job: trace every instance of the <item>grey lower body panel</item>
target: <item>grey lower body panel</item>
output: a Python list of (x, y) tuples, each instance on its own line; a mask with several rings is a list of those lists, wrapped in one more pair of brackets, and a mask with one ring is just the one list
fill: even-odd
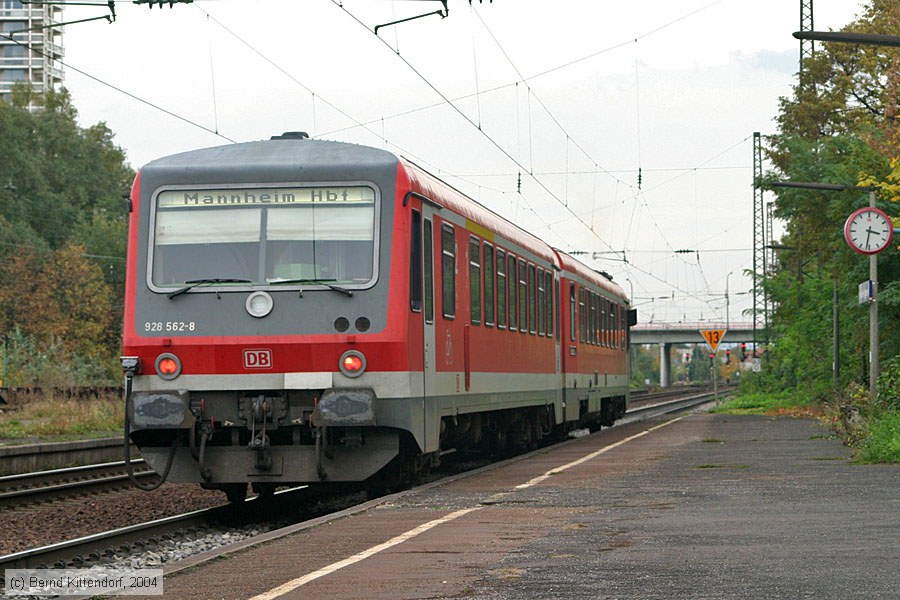
[[(210, 484), (251, 482), (285, 484), (363, 481), (388, 464), (399, 452), (399, 434), (395, 431), (378, 429), (366, 432), (364, 442), (356, 447), (337, 446), (318, 451), (315, 445), (271, 446), (272, 463), (270, 469), (263, 471), (255, 468), (255, 453), (247, 447), (235, 446), (210, 446), (205, 449), (204, 466), (209, 470), (210, 480), (202, 479), (199, 461), (193, 457), (189, 448), (178, 447), (168, 480), (177, 483), (206, 483)], [(146, 462), (158, 473), (163, 472), (171, 450), (165, 447), (141, 447), (141, 453)]]

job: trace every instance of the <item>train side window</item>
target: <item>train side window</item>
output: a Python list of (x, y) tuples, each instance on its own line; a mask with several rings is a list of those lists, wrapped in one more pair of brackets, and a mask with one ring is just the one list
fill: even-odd
[(527, 278), (527, 283), (529, 291), (529, 304), (528, 308), (529, 314), (529, 331), (533, 334), (537, 332), (537, 295), (538, 291), (536, 283), (536, 269), (535, 265), (528, 265)]
[(553, 301), (555, 325), (556, 325), (555, 329), (557, 341), (561, 341), (562, 332), (561, 327), (561, 305), (562, 301), (561, 296), (561, 289), (559, 280), (551, 275), (554, 293), (553, 295), (554, 301)]
[(607, 300), (607, 346), (614, 349), (617, 345), (615, 342), (614, 311), (614, 304), (611, 300)]
[(615, 346), (616, 350), (622, 350), (622, 308), (617, 301), (617, 303), (613, 304), (613, 314), (615, 315), (615, 319), (613, 322), (613, 328), (615, 329), (616, 335)]
[(480, 324), (482, 315), (481, 296), (481, 243), (479, 238), (471, 236), (469, 246), (469, 278), (470, 300), (470, 322), (474, 325)]
[(505, 330), (507, 322), (507, 287), (506, 264), (506, 252), (499, 248), (496, 250), (497, 262), (496, 260), (497, 281), (497, 327)]
[(527, 266), (524, 259), (518, 259), (518, 279), (519, 283), (518, 298), (519, 330), (522, 333), (527, 333), (528, 329), (528, 296), (527, 273)]
[(590, 290), (589, 295), (590, 312), (589, 310), (590, 317), (589, 340), (590, 344), (596, 345), (597, 310), (596, 294)]
[(570, 341), (575, 342), (576, 340), (576, 320), (577, 315), (576, 308), (577, 304), (576, 295), (576, 288), (574, 282), (570, 282), (569, 294), (570, 298), (569, 302), (570, 306)]
[(580, 342), (584, 343), (586, 342), (587, 320), (587, 316), (585, 312), (586, 304), (586, 291), (583, 287), (579, 287), (579, 308), (578, 312), (579, 318)]
[(410, 250), (410, 307), (413, 312), (422, 312), (422, 287), (423, 283), (422, 274), (422, 231), (421, 212), (412, 209), (411, 214), (412, 219), (410, 241), (411, 245)]
[(538, 335), (544, 335), (546, 328), (545, 318), (546, 312), (546, 296), (544, 272), (543, 269), (537, 269), (537, 306), (536, 310), (537, 330)]
[(592, 291), (585, 289), (585, 318), (586, 322), (585, 343), (592, 344), (593, 340), (592, 336), (593, 318), (593, 312)]
[(434, 275), (433, 234), (432, 221), (427, 219), (424, 222), (424, 309), (424, 315), (426, 323), (432, 323), (434, 319), (434, 287), (433, 283)]
[(455, 266), (456, 254), (454, 229), (451, 225), (444, 223), (442, 228), (442, 311), (445, 318), (451, 319), (455, 318)]
[(486, 326), (493, 326), (495, 313), (494, 306), (494, 247), (485, 242), (484, 247), (483, 265), (484, 279), (483, 285), (484, 295), (484, 322)]
[(607, 300), (601, 296), (600, 299), (600, 344), (603, 346), (607, 346)]
[(516, 259), (513, 255), (508, 255), (507, 270), (507, 274), (509, 285), (508, 301), (509, 311), (509, 330), (513, 331), (517, 330), (518, 322), (518, 316), (517, 291), (518, 287), (517, 282)]
[(593, 294), (590, 290), (586, 290), (586, 311), (587, 321), (586, 342), (589, 344), (593, 344), (593, 336), (594, 314)]
[(546, 271), (544, 275), (546, 295), (545, 310), (545, 319), (546, 321), (545, 330), (547, 337), (552, 337), (554, 328), (553, 325), (553, 316), (554, 296), (553, 292), (554, 288), (554, 279), (551, 271)]

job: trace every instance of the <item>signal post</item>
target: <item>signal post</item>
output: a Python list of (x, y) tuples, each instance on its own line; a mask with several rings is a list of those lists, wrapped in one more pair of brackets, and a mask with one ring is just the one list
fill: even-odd
[(718, 346), (724, 337), (727, 329), (715, 329), (713, 330), (699, 330), (705, 340), (711, 351), (710, 357), (714, 391), (714, 398), (716, 403), (718, 403), (717, 369), (715, 367), (715, 357)]

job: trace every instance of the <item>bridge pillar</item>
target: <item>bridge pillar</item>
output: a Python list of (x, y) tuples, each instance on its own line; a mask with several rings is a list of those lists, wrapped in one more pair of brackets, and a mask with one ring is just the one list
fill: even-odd
[(668, 343), (660, 343), (660, 386), (663, 388), (667, 388), (671, 386), (671, 348), (672, 344)]

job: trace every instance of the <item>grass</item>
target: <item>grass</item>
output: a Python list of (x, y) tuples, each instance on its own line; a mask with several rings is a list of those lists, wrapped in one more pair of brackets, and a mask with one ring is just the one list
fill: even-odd
[(858, 459), (863, 462), (876, 463), (900, 463), (900, 412), (894, 411), (885, 411), (872, 420), (868, 429), (868, 434), (860, 445)]
[(124, 406), (119, 398), (83, 399), (59, 399), (51, 396), (43, 398), (35, 397), (3, 407), (0, 411), (0, 443), (20, 443), (24, 441), (60, 441), (117, 435), (121, 432), (124, 415)]
[(741, 395), (727, 399), (719, 406), (709, 411), (715, 413), (754, 415), (783, 416), (815, 417), (822, 415), (822, 408), (816, 403), (793, 392), (773, 393), (763, 393), (756, 392)]
[(820, 418), (823, 423), (829, 420), (836, 431), (832, 433), (813, 436), (809, 439), (831, 439), (835, 437), (843, 438), (845, 443), (856, 449), (855, 463), (900, 463), (900, 411), (889, 409), (873, 409), (870, 405), (859, 411), (865, 416), (859, 421), (863, 424), (853, 436), (841, 431), (835, 424), (834, 407), (830, 415), (828, 405), (816, 402), (795, 392), (767, 393), (753, 392), (730, 398), (709, 412), (729, 414), (802, 417)]

